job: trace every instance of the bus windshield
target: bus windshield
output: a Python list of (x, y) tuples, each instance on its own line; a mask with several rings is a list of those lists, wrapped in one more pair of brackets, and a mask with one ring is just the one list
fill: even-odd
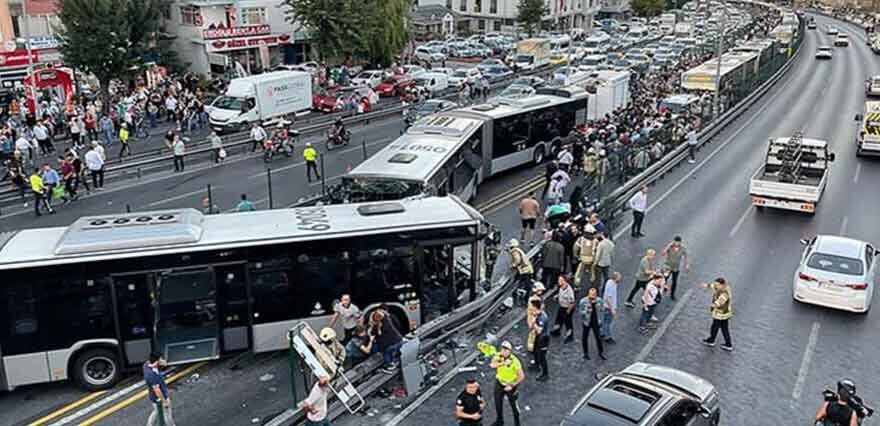
[(330, 190), (330, 199), (332, 204), (343, 203), (369, 202), (401, 199), (422, 194), (425, 189), (422, 183), (397, 179), (383, 178), (343, 177), (340, 185)]

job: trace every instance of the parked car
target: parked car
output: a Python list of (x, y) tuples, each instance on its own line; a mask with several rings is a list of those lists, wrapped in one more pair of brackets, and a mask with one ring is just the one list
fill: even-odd
[(631, 365), (621, 372), (605, 376), (582, 398), (562, 421), (560, 426), (609, 426), (613, 425), (654, 426), (680, 425), (685, 426), (718, 426), (721, 416), (719, 395), (714, 386), (706, 380), (684, 371), (664, 366), (639, 362)]
[(416, 82), (416, 87), (420, 89), (425, 89), (433, 95), (446, 90), (449, 86), (449, 77), (447, 74), (439, 72), (426, 72), (420, 74), (414, 78)]
[(541, 87), (545, 85), (546, 81), (540, 77), (534, 76), (524, 76), (514, 79), (511, 83), (511, 85), (523, 85), (531, 87), (536, 89)]
[(385, 71), (377, 70), (366, 70), (361, 72), (351, 79), (351, 85), (356, 86), (364, 86), (369, 87), (374, 89), (381, 83), (385, 73)]
[(496, 82), (504, 79), (514, 74), (507, 66), (503, 65), (497, 65), (487, 68), (482, 74), (491, 82)]
[(376, 91), (380, 97), (395, 97), (400, 95), (405, 90), (415, 85), (415, 81), (409, 74), (387, 74), (381, 83), (377, 86)]
[(420, 74), (426, 72), (426, 69), (420, 66), (416, 65), (405, 65), (401, 68), (403, 68), (404, 74), (407, 74), (414, 78), (415, 77), (416, 77)]
[(480, 62), (476, 67), (480, 72), (482, 72), (490, 67), (495, 66), (505, 66), (504, 62), (499, 59), (491, 58), (487, 58)]
[(431, 50), (433, 49), (425, 46), (420, 46), (415, 49), (414, 55), (417, 59), (421, 61), (434, 62), (439, 62), (445, 59), (447, 57), (442, 52)]
[(432, 114), (450, 110), (457, 108), (459, 106), (457, 103), (443, 99), (431, 99), (420, 103), (407, 110), (406, 114), (408, 115), (408, 121), (413, 122)]
[(370, 109), (379, 102), (379, 96), (372, 88), (364, 86), (336, 86), (328, 89), (316, 91), (312, 97), (313, 109), (326, 113), (336, 112), (344, 109), (344, 104), (353, 94), (358, 101), (366, 97)]
[(549, 57), (549, 62), (551, 66), (557, 66), (567, 64), (569, 60), (568, 55), (564, 53), (554, 53)]

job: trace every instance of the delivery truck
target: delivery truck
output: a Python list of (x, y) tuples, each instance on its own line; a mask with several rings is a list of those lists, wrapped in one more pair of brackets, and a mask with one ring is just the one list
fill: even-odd
[(518, 41), (516, 53), (513, 59), (514, 65), (517, 69), (523, 71), (534, 70), (545, 66), (549, 64), (551, 53), (550, 39), (534, 38)]
[(271, 125), (282, 120), (292, 121), (296, 115), (308, 113), (312, 106), (312, 79), (309, 73), (298, 71), (278, 71), (263, 74), (234, 79), (229, 84), (224, 94), (215, 99), (209, 110), (210, 127), (219, 134), (247, 130), (253, 122), (262, 122), (266, 125)]

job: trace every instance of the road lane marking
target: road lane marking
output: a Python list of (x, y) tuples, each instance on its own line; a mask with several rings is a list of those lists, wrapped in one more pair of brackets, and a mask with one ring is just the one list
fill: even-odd
[(658, 330), (652, 335), (648, 342), (637, 355), (634, 362), (642, 362), (648, 357), (653, 349), (668, 329), (674, 320), (688, 303), (696, 288), (691, 286), (677, 302), (671, 313), (667, 317), (663, 319), (662, 323)]
[(476, 208), (484, 215), (489, 215), (498, 211), (507, 206), (509, 202), (517, 201), (516, 199), (539, 189), (543, 184), (543, 177), (519, 186), (519, 188), (507, 192), (501, 196), (482, 205)]
[[(271, 169), (273, 173), (275, 172), (279, 172), (305, 165), (304, 160), (299, 162), (276, 168)], [(392, 141), (396, 138), (382, 138), (366, 144), (367, 148), (376, 145)], [(357, 145), (350, 148), (335, 152), (339, 153), (346, 153), (359, 150), (363, 150), (363, 145)], [(266, 171), (248, 176), (248, 179), (254, 179), (266, 176)], [(326, 155), (333, 151), (327, 151), (329, 152), (321, 153)]]
[(729, 237), (733, 237), (739, 229), (740, 227), (750, 215), (753, 210), (750, 204), (748, 207), (736, 223), (729, 233)]
[(842, 221), (838, 235), (843, 236), (846, 234), (848, 222), (848, 216), (844, 216), (843, 220)]
[(861, 162), (857, 163), (857, 164), (853, 179), (853, 183), (856, 184), (857, 184), (859, 179), (862, 166)]
[[(90, 426), (103, 419), (139, 400), (146, 398), (147, 394), (147, 390), (143, 389), (142, 390), (124, 400), (89, 418), (78, 424), (78, 426)], [(170, 385), (183, 377), (207, 364), (207, 362), (201, 362), (190, 366), (181, 371), (170, 376), (165, 382)], [(137, 384), (141, 387), (144, 386), (143, 382)]]
[(47, 422), (60, 416), (84, 404), (105, 394), (108, 391), (99, 391), (97, 392), (91, 393), (80, 399), (64, 406), (53, 412), (26, 425), (28, 426), (42, 426)]
[[(151, 207), (186, 198), (202, 193), (207, 194), (207, 187), (198, 190), (192, 191), (175, 196), (156, 201), (146, 204)], [(220, 186), (212, 187), (212, 190), (216, 190), (222, 187)]]
[(816, 347), (820, 327), (820, 323), (817, 321), (813, 323), (812, 328), (800, 367), (795, 385), (792, 394), (792, 399), (791, 406), (794, 407), (797, 402), (798, 402), (803, 390), (811, 361)]

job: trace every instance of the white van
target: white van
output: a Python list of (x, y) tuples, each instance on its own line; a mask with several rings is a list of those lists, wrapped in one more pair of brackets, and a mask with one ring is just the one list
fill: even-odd
[(425, 72), (415, 76), (416, 86), (418, 88), (426, 88), (432, 95), (446, 90), (449, 86), (449, 77), (446, 73), (432, 72)]
[(217, 97), (207, 109), (211, 128), (219, 133), (247, 130), (253, 122), (262, 121), (272, 123), (281, 120), (292, 120), (296, 115), (308, 113), (312, 106), (312, 78), (309, 73), (298, 71), (275, 71), (231, 80), (224, 94)]

